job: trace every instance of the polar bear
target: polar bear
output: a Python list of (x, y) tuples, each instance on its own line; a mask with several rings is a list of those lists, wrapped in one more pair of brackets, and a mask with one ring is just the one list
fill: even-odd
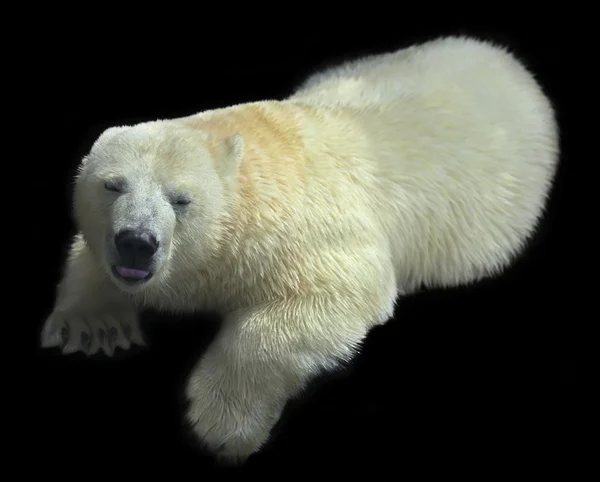
[(241, 462), (262, 448), (288, 400), (298, 394), (313, 376), (353, 358), (370, 329), (391, 319), (397, 298), (423, 287), (454, 287), (500, 273), (523, 248), (543, 212), (559, 157), (558, 130), (551, 104), (530, 72), (504, 47), (468, 37), (443, 37), (395, 52), (362, 59), (314, 75), (289, 98), (241, 104), (184, 117), (109, 128), (97, 140), (82, 161), (76, 177), (73, 205), (78, 227), (56, 294), (55, 306), (41, 329), (42, 347), (60, 346), (65, 353), (106, 351), (144, 343), (137, 314), (146, 307), (173, 312), (218, 311), (224, 316), (220, 332), (192, 371), (185, 391), (190, 402), (187, 418), (195, 434), (220, 461)]

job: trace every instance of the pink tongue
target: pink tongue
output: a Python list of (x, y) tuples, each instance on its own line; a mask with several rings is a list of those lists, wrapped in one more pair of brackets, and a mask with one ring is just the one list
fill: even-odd
[(136, 279), (143, 279), (150, 273), (147, 271), (133, 269), (117, 266), (116, 269), (120, 276), (125, 278)]

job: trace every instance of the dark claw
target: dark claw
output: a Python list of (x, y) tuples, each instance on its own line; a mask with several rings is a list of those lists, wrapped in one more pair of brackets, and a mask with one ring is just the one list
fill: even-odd
[(104, 329), (99, 329), (98, 332), (98, 336), (99, 342), (102, 346), (103, 345), (106, 337), (106, 333)]
[(70, 330), (68, 326), (63, 326), (60, 332), (61, 340), (61, 348), (64, 348), (67, 344), (68, 343)]
[(122, 328), (124, 335), (128, 340), (131, 340), (132, 336), (132, 329), (130, 325), (126, 324), (122, 327)]
[(82, 347), (85, 351), (89, 351), (91, 344), (91, 337), (86, 332), (82, 332), (81, 335), (80, 339), (80, 343)]
[(116, 328), (115, 327), (111, 327), (109, 332), (110, 336), (110, 338), (109, 342), (111, 346), (115, 345), (118, 336), (118, 332)]

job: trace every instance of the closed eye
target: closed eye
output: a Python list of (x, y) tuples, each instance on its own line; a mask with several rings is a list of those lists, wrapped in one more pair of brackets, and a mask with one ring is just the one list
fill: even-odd
[(188, 205), (191, 203), (191, 199), (187, 197), (178, 197), (174, 199), (173, 199), (172, 203), (177, 206), (183, 207)]
[(116, 192), (122, 192), (124, 189), (124, 183), (119, 181), (105, 181), (104, 186), (107, 191)]

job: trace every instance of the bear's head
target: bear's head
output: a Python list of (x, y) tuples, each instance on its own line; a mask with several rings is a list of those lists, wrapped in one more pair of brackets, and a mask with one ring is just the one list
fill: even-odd
[(175, 122), (158, 121), (130, 126), (109, 128), (99, 137), (82, 161), (76, 178), (74, 197), (74, 216), (79, 229), (91, 250), (109, 275), (120, 288), (129, 292), (136, 292), (153, 283), (168, 283), (169, 274), (174, 270), (194, 269), (214, 260), (223, 242), (239, 165), (244, 153), (244, 141), (240, 135), (219, 136)]

